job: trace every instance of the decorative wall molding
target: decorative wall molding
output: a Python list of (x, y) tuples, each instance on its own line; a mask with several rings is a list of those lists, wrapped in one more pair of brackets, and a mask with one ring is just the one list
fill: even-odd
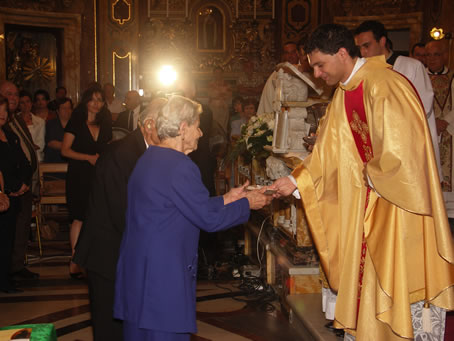
[[(236, 81), (243, 73), (244, 61), (253, 62), (254, 72), (267, 77), (277, 62), (275, 47), (276, 41), (276, 21), (271, 20), (272, 0), (257, 0), (256, 7), (257, 20), (253, 21), (253, 1), (238, 1), (238, 19), (236, 12), (236, 0), (201, 0), (188, 2), (187, 17), (185, 12), (185, 0), (179, 0), (169, 1), (169, 17), (166, 16), (166, 1), (150, 1), (149, 12), (152, 16), (141, 29), (141, 57), (144, 62), (140, 66), (144, 81), (143, 87), (147, 88), (154, 78), (153, 72), (163, 63), (170, 63), (177, 67), (191, 71), (196, 74), (199, 79), (210, 78), (213, 67), (220, 66), (224, 69), (226, 78)], [(218, 8), (224, 20), (222, 28), (216, 26), (215, 30), (221, 29), (224, 39), (221, 45), (214, 49), (203, 47), (201, 39), (203, 34), (198, 16), (203, 10), (214, 7)]]
[[(115, 50), (112, 54), (112, 82), (114, 86), (116, 85), (117, 77), (118, 74), (121, 74), (121, 78), (127, 78), (129, 82), (129, 90), (133, 89), (132, 88), (132, 54), (131, 52), (127, 52), (127, 53), (123, 55), (119, 55)], [(127, 65), (127, 74), (122, 70), (120, 70), (117, 74), (117, 70), (118, 64), (124, 64), (126, 63)], [(119, 69), (124, 69), (124, 65), (119, 67)]]
[[(63, 36), (62, 41), (63, 45), (62, 58), (62, 65), (63, 83), (67, 89), (68, 94), (76, 103), (80, 95), (80, 68), (81, 16), (77, 14), (25, 10), (0, 7), (0, 36), (5, 34), (5, 24), (57, 28), (63, 30)], [(6, 79), (6, 67), (4, 58), (0, 58), (0, 79)], [(5, 56), (5, 40), (0, 38), (0, 55)]]
[(375, 16), (376, 15), (361, 16), (334, 17), (334, 23), (342, 24), (352, 30), (359, 26), (363, 21), (370, 20), (376, 20), (382, 22), (386, 29), (390, 30), (409, 29), (410, 35), (409, 48), (414, 44), (421, 41), (422, 36), (423, 12), (415, 12), (411, 13), (391, 14)]
[(131, 1), (133, 0), (126, 1), (128, 0), (112, 0), (111, 9), (111, 18), (113, 22), (121, 26), (130, 21), (132, 16), (132, 12), (131, 8), (132, 6)]

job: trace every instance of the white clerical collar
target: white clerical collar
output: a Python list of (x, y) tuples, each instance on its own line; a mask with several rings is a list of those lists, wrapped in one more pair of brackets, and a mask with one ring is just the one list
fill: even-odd
[(342, 82), (340, 83), (344, 86), (346, 86), (348, 83), (356, 73), (364, 64), (366, 61), (366, 59), (364, 58), (357, 58), (357, 60), (353, 69), (350, 75), (347, 80), (343, 83)]
[(448, 69), (445, 65), (443, 69), (441, 72), (432, 72), (427, 66), (427, 72), (432, 75), (443, 75), (447, 73), (448, 73)]

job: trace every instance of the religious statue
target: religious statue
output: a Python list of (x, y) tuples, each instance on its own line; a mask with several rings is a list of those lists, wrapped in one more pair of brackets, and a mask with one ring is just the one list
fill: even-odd
[(320, 95), (322, 91), (306, 74), (301, 72), (292, 64), (286, 62), (278, 65), (278, 69), (273, 106), (274, 111), (276, 114), (275, 133), (273, 141), (273, 151), (279, 153), (286, 153), (291, 151), (298, 152), (302, 159), (310, 153), (305, 147), (303, 138), (309, 135), (313, 125), (308, 119), (308, 114), (307, 107), (313, 105), (314, 101), (308, 101), (308, 91), (310, 86), (313, 89)]

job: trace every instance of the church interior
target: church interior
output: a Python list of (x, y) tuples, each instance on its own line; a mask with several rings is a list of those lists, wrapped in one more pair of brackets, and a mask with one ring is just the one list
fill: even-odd
[[(46, 90), (52, 101), (59, 86), (64, 88), (74, 107), (83, 100), (84, 92), (95, 84), (101, 87), (110, 86), (120, 109), (111, 109), (112, 119), (119, 121), (123, 111), (131, 109), (131, 123), (133, 108), (128, 108), (128, 96), (138, 94), (137, 105), (144, 109), (156, 97), (173, 94), (188, 95), (182, 85), (189, 77), (194, 86), (194, 99), (213, 112), (212, 132), (206, 138), (214, 159), (211, 174), (213, 188), (206, 185), (211, 195), (222, 195), (248, 181), (254, 186), (267, 186), (286, 172), (280, 168), (295, 169), (299, 160), (296, 154), (309, 155), (308, 147), (332, 95), (332, 89), (318, 91), (319, 80), (307, 81), (305, 96), (282, 99), (282, 107), (302, 109), (308, 120), (302, 122), (297, 116), (274, 116), (273, 110), (261, 110), (261, 99), (268, 78), (282, 62), (290, 63), (289, 69), (299, 76), (300, 58), (293, 62), (286, 57), (285, 45), (304, 46), (307, 37), (321, 24), (341, 24), (353, 31), (365, 20), (379, 21), (386, 27), (392, 51), (404, 56), (414, 56), (414, 45), (440, 39), (447, 48), (445, 66), (454, 70), (453, 22), (454, 2), (450, 0), (80, 0), (0, 0), (0, 79), (14, 83), (18, 89), (34, 93), (39, 89)], [(197, 333), (192, 333), (191, 340), (233, 341), (343, 340), (343, 329), (334, 329), (322, 308), (322, 292), (327, 286), (301, 201), (290, 196), (252, 212), (248, 222), (213, 235), (202, 234), (200, 238), (196, 295)], [(0, 292), (0, 340), (10, 340), (10, 330), (21, 331), (24, 340), (94, 340), (86, 269), (70, 270), (74, 249), (64, 181), (53, 173), (67, 173), (67, 163), (48, 162), (38, 157), (37, 177), (24, 263), (30, 274), (13, 278), (17, 292)], [(235, 101), (241, 98), (242, 110), (252, 105), (248, 119), (259, 112), (268, 114), (260, 124), (274, 125), (258, 153), (243, 154), (247, 144), (241, 136), (244, 132), (239, 124), (235, 135), (232, 116), (236, 115)], [(444, 340), (454, 340), (454, 314), (447, 312)], [(114, 122), (111, 139), (119, 140), (138, 127), (116, 127)], [(262, 153), (282, 161), (271, 176)], [(224, 110), (227, 116), (216, 118), (217, 110)]]

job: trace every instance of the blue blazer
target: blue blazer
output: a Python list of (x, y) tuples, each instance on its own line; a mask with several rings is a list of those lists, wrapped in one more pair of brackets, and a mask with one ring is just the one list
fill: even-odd
[(196, 291), (198, 244), (200, 229), (210, 232), (222, 230), (246, 222), (250, 213), (248, 200), (245, 198), (224, 206), (222, 197), (209, 197), (209, 193), (202, 183), (199, 169), (186, 155), (172, 149), (150, 146), (139, 160), (130, 178), (128, 185), (128, 201), (126, 219), (126, 228), (123, 236), (117, 268), (114, 313), (114, 317), (132, 322), (141, 328), (178, 333), (196, 333)]

